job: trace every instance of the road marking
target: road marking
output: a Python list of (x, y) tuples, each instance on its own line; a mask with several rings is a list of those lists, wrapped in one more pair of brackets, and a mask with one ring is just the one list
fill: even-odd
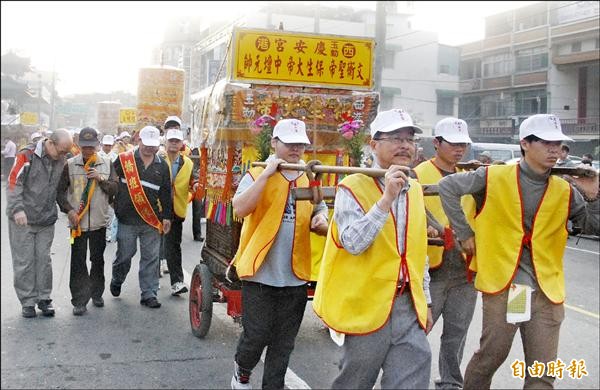
[(599, 314), (588, 311), (575, 306), (567, 305), (569, 304), (564, 303), (564, 306), (567, 308), (585, 315), (589, 316), (593, 318), (600, 319), (600, 315)]
[[(285, 380), (285, 386), (289, 389), (311, 389), (309, 385), (304, 381), (288, 367), (286, 371)], [(216, 314), (220, 319), (227, 320), (231, 320), (231, 318), (227, 315), (225, 310), (213, 310), (213, 314)], [(191, 275), (187, 271), (183, 270), (184, 280), (187, 285), (191, 286)], [(261, 361), (264, 363), (266, 348), (261, 355)]]
[(574, 248), (572, 247), (566, 246), (567, 249), (576, 250), (574, 251), (579, 251), (583, 252), (597, 255), (600, 254), (599, 252), (587, 250), (578, 248)]

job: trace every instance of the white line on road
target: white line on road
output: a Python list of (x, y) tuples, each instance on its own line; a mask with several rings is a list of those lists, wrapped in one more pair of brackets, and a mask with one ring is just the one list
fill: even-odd
[[(304, 381), (288, 367), (286, 372), (285, 379), (285, 386), (289, 389), (311, 389), (309, 385)], [(219, 319), (227, 320), (229, 319), (227, 315), (225, 310), (214, 311), (212, 312), (221, 318)], [(184, 282), (189, 286), (191, 286), (191, 275), (187, 271), (183, 270), (184, 278)], [(266, 350), (264, 350), (260, 360), (264, 363), (265, 354)]]
[(597, 319), (600, 319), (600, 315), (596, 313), (591, 312), (584, 309), (582, 309), (578, 307), (569, 305), (565, 303), (564, 306), (569, 309), (580, 313)]
[(596, 251), (592, 251), (578, 248), (575, 248), (567, 246), (566, 248), (569, 249), (577, 251), (586, 252), (584, 253), (589, 253), (597, 255), (599, 255), (600, 253)]

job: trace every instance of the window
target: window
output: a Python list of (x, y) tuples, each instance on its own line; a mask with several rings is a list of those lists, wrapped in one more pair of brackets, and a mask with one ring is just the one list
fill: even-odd
[(511, 58), (509, 53), (501, 54), (487, 57), (483, 59), (483, 64), (484, 72), (483, 70), (484, 77), (495, 77), (507, 75), (511, 73)]
[(481, 77), (481, 60), (468, 60), (464, 61), (460, 64), (460, 80), (468, 80)]
[(503, 95), (493, 95), (485, 96), (482, 100), (482, 117), (485, 118), (507, 117), (511, 115), (512, 109), (512, 101), (511, 97), (505, 94)]
[(481, 101), (480, 97), (476, 96), (469, 97), (461, 97), (459, 100), (459, 118), (460, 118), (466, 121), (469, 119), (478, 118), (481, 116)]
[(596, 38), (595, 41), (595, 49), (599, 49), (600, 47), (600, 39), (598, 38)]
[(548, 53), (544, 47), (537, 47), (533, 48), (515, 51), (515, 68), (516, 72), (530, 72), (548, 68)]
[(530, 115), (540, 113), (547, 113), (547, 96), (545, 90), (535, 90), (529, 91), (515, 93), (515, 115)]
[(577, 41), (579, 42), (573, 42), (571, 46), (571, 52), (575, 53), (576, 52), (580, 52), (581, 50), (581, 41)]
[(437, 115), (454, 115), (454, 97), (456, 93), (455, 91), (438, 90), (436, 91), (437, 97)]
[(444, 74), (449, 74), (450, 70), (450, 66), (448, 65), (440, 64), (439, 69), (439, 73)]
[(395, 51), (393, 50), (385, 50), (384, 59), (384, 68), (392, 69), (394, 68), (395, 56)]

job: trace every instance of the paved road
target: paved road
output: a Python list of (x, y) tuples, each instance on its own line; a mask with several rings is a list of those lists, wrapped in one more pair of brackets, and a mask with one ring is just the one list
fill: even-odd
[[(163, 305), (158, 311), (140, 306), (136, 260), (133, 265), (120, 298), (113, 298), (108, 290), (104, 294), (106, 306), (100, 309), (88, 304), (88, 313), (81, 317), (72, 316), (68, 284), (69, 276), (69, 249), (66, 219), (62, 214), (57, 224), (53, 248), (53, 298), (58, 311), (55, 318), (21, 318), (19, 304), (12, 286), (12, 269), (5, 211), (4, 183), (2, 183), (1, 268), (1, 388), (228, 388), (231, 377), (235, 347), (241, 328), (227, 316), (223, 304), (215, 304), (212, 326), (206, 338), (202, 340), (192, 336), (189, 325), (187, 293), (180, 297), (170, 297), (168, 276), (162, 278), (159, 298)], [(585, 359), (587, 375), (579, 380), (568, 378), (556, 381), (556, 388), (600, 388), (598, 355), (599, 323), (599, 274), (598, 241), (570, 238), (565, 256), (566, 280), (568, 294), (566, 316), (562, 330), (558, 357), (567, 363), (572, 359)], [(314, 314), (309, 302), (291, 361), (286, 383), (288, 388), (327, 388), (336, 374), (340, 353)], [(521, 388), (522, 380), (511, 377), (510, 363), (524, 356), (518, 335), (509, 357), (494, 378), (493, 388)], [(185, 223), (182, 246), (187, 281), (200, 256), (201, 244), (192, 240), (190, 217)], [(479, 299), (465, 349), (464, 368), (477, 347), (481, 326), (481, 300)], [(429, 337), (434, 357), (431, 380), (437, 376), (437, 357), (441, 327), (438, 323)], [(111, 274), (111, 265), (117, 245), (111, 242), (105, 251), (107, 284)], [(252, 377), (254, 387), (259, 388), (263, 369), (260, 362)]]

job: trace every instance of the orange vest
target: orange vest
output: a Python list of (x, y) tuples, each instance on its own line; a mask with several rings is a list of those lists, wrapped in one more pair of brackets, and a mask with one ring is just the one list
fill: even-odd
[[(443, 177), (441, 171), (434, 165), (433, 160), (427, 160), (418, 165), (414, 170), (421, 185), (431, 184), (438, 184)], [(424, 196), (425, 207), (442, 226), (449, 228), (449, 221), (443, 209), (439, 196)], [(461, 202), (462, 208), (471, 227), (473, 227), (476, 208), (475, 201), (472, 195), (466, 195), (461, 197)], [(428, 247), (429, 265), (432, 270), (441, 266), (443, 261), (443, 257), (444, 247), (431, 245)], [(471, 261), (475, 264), (475, 257)]]
[(475, 287), (482, 292), (492, 294), (501, 292), (508, 288), (517, 271), (523, 245), (530, 245), (533, 265), (539, 286), (546, 296), (554, 303), (562, 303), (565, 297), (563, 257), (568, 235), (566, 227), (568, 218), (571, 193), (570, 186), (565, 180), (554, 175), (549, 177), (547, 187), (533, 219), (532, 232), (525, 232), (523, 226), (523, 204), (521, 198), (522, 187), (519, 178), (520, 165), (499, 165), (487, 167), (487, 186), (484, 206), (475, 220), (475, 236), (478, 259)]
[[(366, 334), (376, 331), (385, 325), (390, 315), (399, 283), (401, 267), (408, 271), (412, 299), (420, 326), (425, 328), (427, 317), (427, 307), (423, 284), (427, 244), (426, 218), (421, 185), (416, 181), (410, 178), (410, 188), (407, 195), (407, 212), (405, 221), (396, 221), (394, 216), (390, 213), (381, 231), (370, 246), (362, 254), (354, 255), (345, 250), (339, 241), (337, 222), (333, 219), (330, 224), (313, 302), (313, 307), (317, 315), (332, 329), (345, 334)], [(345, 178), (339, 185), (349, 189), (366, 214), (382, 196), (382, 190), (374, 179), (358, 173)], [(406, 223), (404, 248), (398, 248), (396, 223)]]
[[(292, 183), (297, 187), (308, 187), (309, 182), (305, 173), (293, 181), (289, 181), (278, 171), (268, 179), (260, 199), (254, 211), (244, 218), (238, 250), (234, 258), (234, 262), (239, 278), (253, 276), (260, 267), (272, 245), (279, 230)], [(313, 206), (309, 201), (296, 201), (294, 239), (292, 249), (292, 269), (296, 277), (302, 280), (310, 281), (311, 271), (310, 225)], [(265, 168), (253, 168), (248, 171), (254, 179), (263, 172)]]

